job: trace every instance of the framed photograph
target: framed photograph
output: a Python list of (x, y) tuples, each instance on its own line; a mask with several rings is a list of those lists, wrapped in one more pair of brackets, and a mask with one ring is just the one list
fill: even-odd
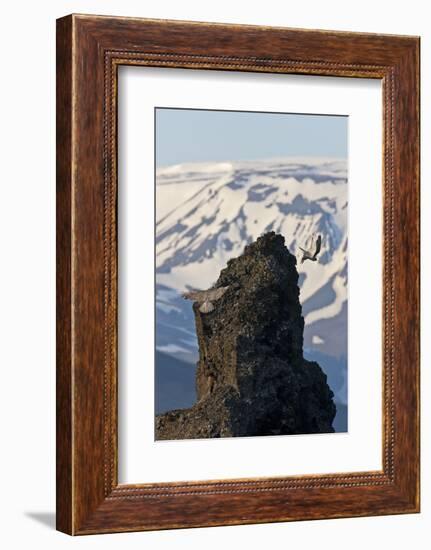
[(419, 512), (419, 37), (76, 15), (57, 20), (57, 529), (71, 535), (99, 533)]

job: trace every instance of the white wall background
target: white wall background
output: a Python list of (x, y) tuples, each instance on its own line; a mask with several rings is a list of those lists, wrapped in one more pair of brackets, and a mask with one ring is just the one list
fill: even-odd
[[(149, 0), (145, 2), (134, 0), (62, 0), (39, 2), (16, 0), (2, 5), (1, 31), (2, 72), (0, 111), (1, 152), (0, 203), (1, 266), (0, 277), (1, 391), (0, 399), (1, 441), (0, 469), (1, 473), (0, 504), (1, 539), (3, 548), (32, 547), (57, 550), (65, 547), (94, 548), (211, 548), (245, 546), (251, 549), (264, 547), (323, 548), (350, 550), (384, 546), (395, 550), (408, 547), (420, 550), (428, 547), (426, 536), (431, 521), (430, 376), (431, 345), (429, 338), (423, 338), (422, 375), (423, 400), (422, 415), (422, 513), (418, 515), (309, 522), (70, 538), (54, 531), (55, 405), (55, 37), (55, 19), (71, 12), (195, 20), (420, 35), (422, 40), (422, 152), (431, 151), (431, 127), (429, 98), (431, 94), (431, 32), (426, 1), (364, 0), (350, 3), (342, 0), (279, 2), (272, 0), (253, 4), (249, 1)], [(431, 220), (427, 213), (431, 206), (430, 164), (423, 153), (422, 180), (422, 231), (423, 251), (428, 250)], [(422, 327), (424, 336), (431, 330), (430, 299), (431, 262), (427, 254), (422, 261), (423, 303)]]

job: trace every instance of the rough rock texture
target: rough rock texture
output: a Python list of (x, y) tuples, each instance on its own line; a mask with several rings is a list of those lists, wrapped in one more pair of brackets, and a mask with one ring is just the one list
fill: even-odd
[(317, 433), (333, 432), (332, 422), (336, 412), (332, 392), (327, 384), (326, 376), (317, 363), (303, 359), (303, 335), (304, 323), (300, 306), (296, 258), (286, 249), (282, 235), (269, 232), (246, 247), (242, 255), (230, 261), (222, 271), (214, 287), (229, 286), (223, 297), (214, 303), (216, 309), (210, 313), (201, 313), (196, 302), (193, 307), (195, 316), (200, 358), (198, 364), (196, 379), (198, 401), (192, 408), (172, 411), (156, 416), (156, 439), (175, 439)]

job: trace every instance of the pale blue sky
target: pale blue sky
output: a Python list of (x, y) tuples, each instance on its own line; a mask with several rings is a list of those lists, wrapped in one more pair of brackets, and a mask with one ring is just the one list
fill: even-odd
[(348, 117), (344, 116), (228, 111), (156, 108), (156, 166), (163, 166), (188, 162), (250, 160), (289, 156), (310, 156), (347, 158), (347, 131)]

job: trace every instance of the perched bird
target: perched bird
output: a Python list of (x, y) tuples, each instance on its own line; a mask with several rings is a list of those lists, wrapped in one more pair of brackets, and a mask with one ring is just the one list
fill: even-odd
[(301, 263), (305, 263), (303, 262), (308, 259), (312, 261), (317, 261), (317, 256), (319, 253), (321, 249), (321, 235), (319, 235), (316, 242), (314, 252), (311, 250), (306, 250), (300, 247), (299, 247), (303, 254), (301, 261)]
[(217, 288), (206, 290), (195, 290), (183, 293), (182, 296), (186, 299), (192, 300), (200, 304), (199, 311), (202, 313), (208, 313), (212, 312), (215, 308), (213, 302), (219, 300), (225, 293), (230, 286), (225, 286)]

